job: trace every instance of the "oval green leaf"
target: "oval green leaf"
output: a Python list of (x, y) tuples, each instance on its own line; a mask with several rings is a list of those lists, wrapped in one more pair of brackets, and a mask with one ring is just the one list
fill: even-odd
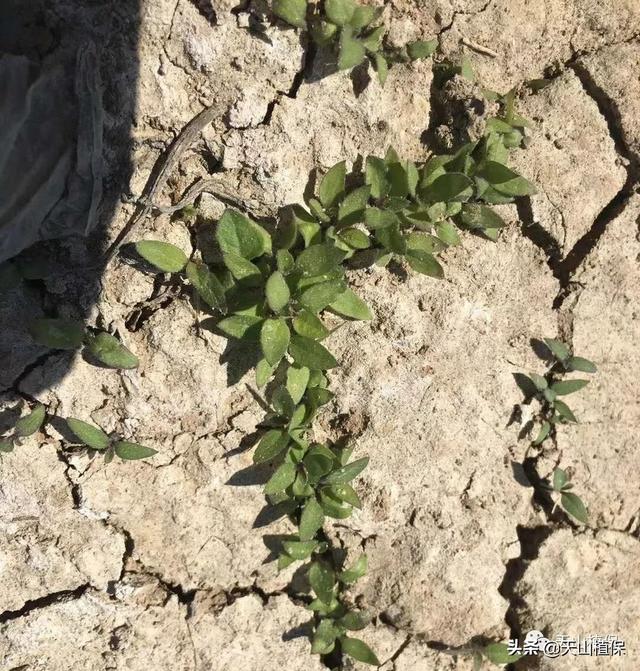
[(334, 596), (335, 576), (333, 568), (327, 563), (323, 561), (314, 561), (310, 567), (308, 575), (310, 585), (320, 600), (326, 604), (330, 604)]
[(206, 265), (192, 262), (188, 262), (186, 266), (186, 274), (188, 279), (200, 297), (209, 307), (223, 311), (226, 309), (226, 305), (225, 292), (224, 288), (214, 273), (210, 271)]
[(317, 531), (321, 528), (324, 523), (324, 513), (322, 508), (315, 498), (311, 496), (305, 505), (300, 519), (299, 530), (299, 536), (302, 541), (307, 541), (313, 539)]
[(434, 181), (421, 191), (421, 196), (424, 200), (432, 202), (467, 201), (473, 193), (473, 181), (463, 173), (446, 173), (434, 179)]
[(115, 454), (123, 460), (137, 460), (150, 457), (156, 454), (158, 450), (127, 441), (117, 441), (114, 445)]
[(350, 289), (347, 289), (336, 298), (329, 306), (333, 311), (347, 318), (358, 320), (371, 320), (373, 316), (367, 304)]
[(573, 370), (588, 373), (596, 373), (597, 369), (595, 364), (587, 359), (582, 357), (574, 356), (567, 361), (567, 365), (570, 370)]
[(318, 313), (334, 301), (341, 293), (345, 291), (346, 285), (344, 281), (340, 279), (338, 280), (331, 280), (315, 284), (304, 290), (298, 298), (298, 303), (312, 313)]
[(44, 421), (46, 415), (46, 411), (44, 405), (38, 403), (29, 414), (19, 419), (16, 423), (14, 431), (17, 436), (22, 437), (27, 437), (37, 432), (41, 427)]
[(186, 254), (179, 248), (172, 244), (160, 241), (150, 240), (142, 240), (135, 243), (135, 248), (138, 254), (145, 260), (160, 271), (170, 273), (176, 273), (182, 271), (186, 264), (188, 259)]
[(267, 301), (271, 309), (275, 312), (279, 312), (288, 304), (290, 297), (290, 291), (282, 273), (276, 270), (267, 280), (265, 289)]
[(318, 342), (309, 338), (298, 335), (292, 335), (289, 347), (289, 351), (293, 359), (299, 366), (303, 366), (313, 370), (326, 370), (337, 366), (337, 362), (331, 353), (322, 345)]
[(274, 0), (273, 5), (273, 10), (274, 14), (292, 26), (305, 29), (306, 24), (307, 0)]
[(580, 497), (573, 493), (569, 492), (564, 492), (561, 497), (561, 504), (564, 510), (580, 522), (584, 524), (588, 523), (588, 514), (585, 506)]
[(350, 463), (343, 467), (332, 472), (324, 478), (325, 483), (330, 484), (341, 484), (349, 482), (359, 475), (367, 466), (369, 462), (369, 457), (364, 457)]
[(286, 322), (282, 319), (268, 319), (263, 322), (260, 334), (260, 343), (265, 359), (273, 366), (277, 365), (288, 350), (290, 338), (290, 331)]
[(436, 38), (431, 40), (419, 40), (407, 44), (407, 50), (410, 60), (416, 60), (430, 57), (435, 51), (438, 45), (438, 41)]
[(558, 395), (567, 395), (580, 390), (589, 384), (589, 380), (579, 379), (573, 379), (569, 380), (565, 380), (554, 383), (550, 388)]
[(497, 229), (505, 226), (506, 224), (502, 218), (491, 208), (481, 204), (473, 203), (463, 205), (461, 216), (463, 224), (472, 229)]
[(80, 420), (73, 418), (67, 418), (66, 422), (70, 430), (78, 439), (82, 443), (96, 450), (104, 450), (108, 448), (110, 444), (110, 440), (107, 434), (98, 427)]
[(562, 362), (568, 359), (570, 353), (569, 348), (565, 344), (560, 341), (556, 339), (550, 338), (544, 338), (544, 341), (550, 351), (555, 358)]
[(306, 310), (302, 310), (293, 320), (293, 326), (294, 330), (298, 335), (316, 340), (321, 340), (329, 335), (329, 331), (322, 322), (319, 317)]
[(343, 26), (349, 23), (353, 18), (356, 7), (354, 0), (326, 0), (324, 6), (327, 17), (332, 23), (339, 26)]
[(87, 347), (91, 354), (102, 363), (111, 368), (120, 369), (133, 369), (138, 367), (139, 363), (138, 358), (115, 337), (105, 332), (101, 332), (94, 336), (89, 337)]
[(321, 180), (319, 187), (318, 194), (321, 203), (326, 209), (334, 206), (344, 193), (345, 188), (346, 170), (346, 163), (342, 161), (330, 168)]
[(302, 398), (306, 390), (310, 376), (309, 368), (303, 367), (290, 366), (287, 371), (287, 375), (286, 388), (294, 404), (298, 404)]
[(347, 585), (354, 583), (366, 574), (368, 566), (368, 560), (366, 554), (362, 554), (350, 568), (341, 572), (339, 576), (340, 581)]
[(289, 437), (284, 431), (276, 429), (272, 429), (265, 434), (261, 439), (253, 456), (253, 462), (256, 464), (267, 462), (271, 460), (283, 451), (287, 446), (289, 442)]
[[(271, 495), (283, 491), (292, 484), (296, 476), (296, 468), (294, 464), (289, 462), (285, 462), (278, 467), (266, 484), (264, 488), (264, 495)], [(301, 539), (305, 541), (310, 539)]]
[(240, 213), (231, 209), (227, 209), (219, 220), (216, 231), (216, 238), (221, 250), (225, 254), (235, 254), (249, 260), (262, 255), (267, 251), (265, 240), (266, 231)]
[(323, 275), (335, 270), (344, 257), (344, 252), (328, 244), (317, 244), (309, 247), (301, 252), (296, 261), (296, 266), (304, 276), (316, 276)]
[(375, 666), (379, 666), (380, 662), (375, 654), (366, 643), (358, 639), (346, 637), (342, 637), (340, 640), (341, 647), (343, 652), (358, 661)]
[(522, 656), (519, 654), (510, 654), (508, 646), (503, 643), (493, 643), (486, 645), (482, 652), (489, 661), (495, 664), (508, 664), (517, 661)]
[(423, 251), (414, 249), (407, 250), (406, 258), (409, 265), (415, 271), (428, 276), (440, 279), (443, 278), (444, 274), (443, 268), (433, 255)]
[(307, 558), (311, 555), (313, 551), (318, 545), (318, 541), (314, 540), (309, 541), (283, 541), (283, 548), (287, 554), (295, 560), (302, 560)]

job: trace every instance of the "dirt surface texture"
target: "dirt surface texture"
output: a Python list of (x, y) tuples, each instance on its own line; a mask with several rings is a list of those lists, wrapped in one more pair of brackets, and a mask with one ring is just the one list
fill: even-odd
[[(318, 439), (346, 436), (372, 462), (359, 481), (363, 510), (329, 527), (334, 540), (353, 556), (366, 550), (371, 568), (353, 595), (374, 617), (362, 636), (377, 652), (385, 671), (472, 671), (468, 646), (540, 629), (547, 637), (615, 634), (627, 643), (624, 657), (534, 658), (515, 668), (633, 671), (640, 667), (640, 455), (638, 451), (640, 355), (640, 4), (635, 0), (388, 0), (383, 12), (392, 44), (437, 36), (442, 55), (465, 52), (484, 86), (503, 92), (527, 81), (544, 79), (545, 86), (521, 87), (518, 111), (532, 122), (528, 147), (513, 154), (515, 168), (538, 186), (538, 194), (501, 209), (509, 224), (494, 243), (470, 235), (444, 255), (445, 280), (377, 267), (349, 272), (350, 283), (373, 309), (372, 322), (349, 322), (328, 341), (341, 366), (330, 375), (336, 396), (317, 422)], [(285, 518), (261, 529), (257, 523), (265, 505), (260, 483), (245, 477), (262, 412), (252, 393), (254, 379), (244, 354), (198, 323), (198, 314), (188, 298), (118, 257), (99, 277), (82, 274), (92, 259), (92, 243), (75, 238), (47, 248), (48, 272), (0, 294), (0, 420), (4, 431), (34, 398), (46, 404), (51, 415), (80, 418), (160, 451), (152, 461), (107, 464), (80, 451), (65, 451), (65, 429), (53, 423), (0, 460), (0, 667), (9, 671), (268, 671), (319, 671), (326, 666), (309, 652), (310, 613), (304, 607), (304, 586), (293, 569), (276, 572), (272, 539), (290, 529)], [(173, 204), (196, 179), (213, 174), (217, 185), (198, 199), (198, 218), (162, 215), (144, 218), (133, 237), (170, 241), (188, 253), (230, 203), (259, 219), (273, 217), (285, 204), (301, 202), (311, 176), (337, 163), (394, 147), (408, 159), (427, 159), (433, 130), (447, 121), (428, 60), (394, 66), (383, 89), (372, 72), (336, 73), (299, 32), (273, 20), (264, 1), (142, 0), (139, 8), (96, 0), (80, 11), (72, 0), (55, 0), (42, 10), (82, 32), (100, 31), (105, 113), (105, 193), (115, 195), (101, 231), (109, 243), (125, 228), (154, 166), (184, 126), (206, 107), (214, 109), (213, 120), (183, 153), (156, 201)], [(568, 469), (590, 512), (586, 527), (538, 504), (518, 473), (532, 439), (522, 435), (523, 399), (513, 373), (545, 371), (530, 340), (558, 336), (598, 365), (598, 372), (571, 404), (580, 422), (565, 428), (528, 462), (545, 478), (559, 464)], [(137, 371), (97, 368), (79, 354), (51, 352), (34, 344), (25, 331), (28, 320), (49, 313), (52, 307), (114, 333), (141, 359)]]

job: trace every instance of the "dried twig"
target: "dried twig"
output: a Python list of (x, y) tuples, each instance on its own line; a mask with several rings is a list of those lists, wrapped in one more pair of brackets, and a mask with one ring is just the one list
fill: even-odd
[(467, 38), (463, 36), (461, 39), (461, 43), (471, 49), (477, 52), (488, 56), (494, 58), (498, 58), (499, 54), (493, 50), (489, 48), (479, 44), (473, 42)]

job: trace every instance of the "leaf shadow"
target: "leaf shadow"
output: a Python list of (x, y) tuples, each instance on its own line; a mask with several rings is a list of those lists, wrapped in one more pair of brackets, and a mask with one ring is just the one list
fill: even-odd
[(256, 429), (256, 431), (246, 435), (241, 439), (239, 445), (235, 448), (225, 453), (225, 458), (233, 457), (246, 452), (252, 448), (258, 441), (258, 440), (262, 434), (262, 429)]
[(291, 512), (292, 508), (289, 502), (284, 502), (273, 505), (267, 502), (259, 512), (254, 521), (252, 528), (262, 528), (268, 526), (289, 514)]
[(1, 410), (0, 411), (0, 435), (12, 429), (20, 416), (20, 404), (16, 403), (13, 407), (7, 407)]
[(510, 464), (513, 476), (515, 481), (523, 487), (530, 488), (534, 486), (527, 475), (524, 464), (516, 461), (511, 461)]
[(524, 402), (527, 402), (537, 395), (538, 391), (531, 379), (526, 375), (516, 371), (513, 375), (514, 380), (516, 384), (522, 392), (524, 396)]
[(313, 631), (314, 622), (313, 618), (311, 618), (305, 622), (291, 628), (282, 634), (282, 641), (286, 642), (301, 638), (310, 638)]
[(237, 471), (224, 483), (231, 486), (242, 487), (260, 485), (265, 485), (272, 473), (272, 468), (270, 464), (253, 464)]
[(356, 98), (359, 98), (372, 81), (369, 72), (369, 62), (367, 58), (361, 63), (350, 71), (350, 77), (352, 84), (353, 93)]
[(531, 338), (529, 342), (532, 349), (535, 355), (542, 361), (548, 364), (550, 364), (554, 362), (553, 356), (550, 350), (546, 344), (541, 340), (537, 338)]
[(233, 386), (240, 382), (250, 371), (254, 369), (262, 357), (259, 348), (258, 340), (244, 338), (240, 340), (230, 338), (219, 329), (217, 325), (219, 320), (214, 317), (208, 317), (200, 322), (200, 327), (218, 335), (227, 338), (225, 348), (219, 359), (219, 363), (226, 366), (227, 376), (227, 386)]

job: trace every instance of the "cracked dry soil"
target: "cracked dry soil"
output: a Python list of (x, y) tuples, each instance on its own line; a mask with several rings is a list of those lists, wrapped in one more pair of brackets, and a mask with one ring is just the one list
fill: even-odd
[[(496, 58), (467, 48), (482, 83), (498, 91), (543, 76), (549, 84), (535, 93), (523, 88), (519, 111), (534, 122), (530, 146), (514, 156), (516, 168), (539, 186), (539, 193), (502, 213), (511, 222), (496, 244), (469, 237), (445, 255), (445, 281), (372, 269), (355, 271), (350, 278), (376, 314), (372, 323), (350, 323), (331, 338), (341, 365), (333, 377), (338, 396), (319, 424), (318, 437), (348, 434), (372, 461), (360, 483), (364, 510), (332, 527), (332, 535), (349, 553), (366, 549), (371, 569), (358, 602), (376, 616), (363, 634), (389, 671), (471, 670), (470, 659), (441, 650), (539, 629), (550, 635), (617, 634), (628, 644), (626, 657), (537, 660), (523, 668), (636, 670), (640, 659), (640, 458), (637, 451), (640, 318), (640, 5), (634, 0), (436, 0), (432, 3), (391, 0), (384, 11), (392, 43), (437, 34), (444, 54), (456, 52), (463, 41), (495, 50)], [(304, 586), (292, 572), (276, 573), (269, 542), (288, 528), (283, 520), (255, 529), (264, 505), (259, 484), (237, 476), (252, 462), (249, 448), (261, 413), (251, 394), (245, 355), (197, 324), (197, 314), (179, 288), (117, 259), (95, 283), (81, 275), (92, 259), (92, 246), (74, 239), (48, 247), (50, 273), (0, 296), (2, 429), (14, 422), (20, 399), (39, 399), (56, 415), (80, 417), (160, 450), (153, 462), (104, 465), (82, 453), (62, 451), (64, 436), (51, 426), (0, 462), (0, 668), (10, 670), (81, 671), (159, 669), (210, 671), (325, 668), (308, 650)], [(356, 75), (330, 73), (322, 57), (294, 31), (269, 23), (264, 2), (143, 0), (138, 12), (123, 3), (92, 2), (82, 11), (70, 0), (55, 0), (41, 11), (58, 26), (102, 34), (106, 119), (107, 189), (134, 198), (143, 193), (150, 172), (183, 127), (207, 107), (213, 119), (170, 171), (155, 202), (174, 203), (198, 179), (215, 174), (217, 187), (200, 196), (198, 222), (162, 215), (142, 218), (133, 236), (167, 240), (191, 252), (194, 241), (230, 202), (261, 219), (302, 198), (310, 172), (393, 145), (405, 156), (422, 161), (429, 153), (423, 139), (443, 122), (429, 62), (393, 67), (384, 91), (373, 78), (364, 89)], [(546, 477), (558, 463), (568, 466), (590, 510), (590, 527), (579, 527), (543, 506), (513, 477), (512, 462), (523, 462), (528, 443), (508, 420), (521, 398), (512, 373), (542, 369), (529, 340), (557, 334), (599, 365), (599, 373), (573, 403), (581, 424), (564, 430), (528, 467)], [(27, 339), (25, 323), (56, 305), (62, 314), (84, 315), (91, 324), (115, 330), (142, 361), (139, 370), (120, 372), (90, 366), (81, 356), (45, 352)], [(135, 211), (127, 196), (105, 222), (107, 242), (114, 241)], [(123, 141), (131, 127), (131, 172), (123, 169)], [(123, 89), (134, 86), (137, 94), (123, 105)], [(138, 44), (126, 38), (135, 22)]]

